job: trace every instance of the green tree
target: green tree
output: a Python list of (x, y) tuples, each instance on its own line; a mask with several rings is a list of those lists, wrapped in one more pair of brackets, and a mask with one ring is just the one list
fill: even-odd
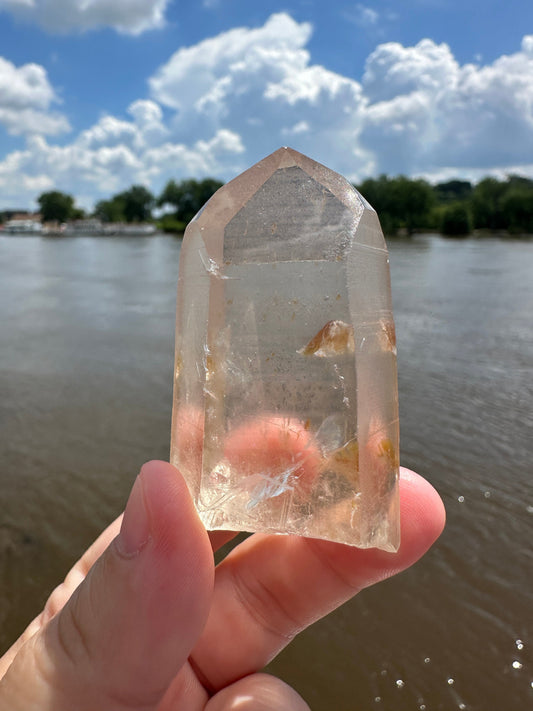
[(472, 227), (471, 218), (467, 206), (461, 203), (455, 203), (445, 207), (442, 213), (441, 219), (440, 230), (444, 235), (453, 236), (463, 236), (471, 233)]
[(392, 178), (383, 175), (376, 179), (366, 179), (358, 188), (361, 193), (378, 213), (384, 232), (388, 234), (393, 234), (401, 228), (405, 228), (411, 234), (415, 228), (427, 228), (431, 222), (431, 213), (435, 200), (434, 192), (430, 185), (424, 180), (412, 180), (404, 176)]
[(96, 203), (93, 215), (103, 222), (109, 223), (116, 222), (122, 222), (126, 221), (124, 210), (124, 203), (122, 200), (115, 197), (108, 200), (102, 200)]
[(479, 182), (475, 187), (472, 194), (471, 206), (474, 225), (475, 228), (495, 230), (501, 229), (505, 229), (505, 220), (501, 210), (500, 201), (506, 191), (506, 184), (492, 177), (488, 177)]
[(525, 185), (524, 187), (512, 187), (508, 189), (501, 199), (500, 204), (500, 208), (503, 222), (507, 230), (513, 233), (533, 233), (533, 187), (528, 189)]
[(425, 180), (411, 180), (401, 175), (393, 181), (394, 191), (397, 209), (403, 219), (403, 225), (411, 235), (415, 228), (423, 228), (428, 226), (430, 221), (430, 216), (435, 200), (433, 189)]
[(71, 219), (76, 220), (78, 220), (83, 219), (87, 217), (87, 212), (82, 208), (75, 206), (73, 212), (72, 210)]
[(473, 192), (472, 184), (468, 181), (455, 179), (446, 182), (437, 184), (434, 189), (437, 200), (440, 203), (447, 203), (468, 200)]
[(395, 203), (392, 192), (392, 181), (387, 175), (381, 175), (378, 179), (369, 178), (364, 181), (357, 188), (378, 214), (383, 231), (387, 234), (394, 234), (400, 226), (400, 220), (398, 214), (398, 209)]
[(158, 206), (171, 205), (175, 208), (174, 218), (182, 223), (188, 223), (211, 197), (224, 183), (212, 178), (207, 178), (202, 180), (188, 179), (182, 181), (178, 183), (171, 179), (167, 184), (159, 197), (157, 202)]
[(509, 174), (507, 181), (508, 188), (518, 188), (526, 190), (533, 191), (533, 180), (525, 177), (513, 174)]
[(37, 199), (40, 209), (41, 216), (44, 222), (54, 221), (63, 222), (76, 216), (77, 209), (75, 205), (74, 199), (71, 195), (54, 190), (47, 192), (41, 194)]
[(123, 202), (123, 210), (125, 218), (127, 222), (144, 222), (151, 219), (152, 216), (151, 211), (155, 203), (155, 199), (152, 193), (148, 189), (141, 185), (135, 185), (116, 196), (116, 199)]
[(142, 185), (135, 185), (127, 190), (115, 195), (108, 200), (101, 200), (96, 205), (93, 214), (104, 222), (144, 222), (151, 219), (152, 216), (151, 211), (155, 203), (155, 199), (152, 193)]

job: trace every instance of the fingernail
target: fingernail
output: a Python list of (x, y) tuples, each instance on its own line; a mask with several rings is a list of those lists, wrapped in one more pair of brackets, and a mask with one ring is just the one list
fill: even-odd
[(127, 503), (117, 544), (120, 553), (126, 557), (131, 557), (139, 553), (146, 544), (150, 538), (150, 530), (148, 513), (146, 507), (143, 488), (142, 474), (139, 474), (136, 479), (131, 492)]

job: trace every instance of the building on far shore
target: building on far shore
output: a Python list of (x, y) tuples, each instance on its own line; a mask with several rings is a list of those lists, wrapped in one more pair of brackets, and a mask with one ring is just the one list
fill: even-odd
[(152, 223), (104, 223), (96, 218), (85, 218), (87, 219), (72, 220), (61, 226), (61, 234), (68, 236), (90, 235), (95, 236), (149, 236), (155, 234), (156, 228)]
[(56, 221), (43, 223), (40, 214), (13, 210), (0, 211), (0, 232), (12, 234), (34, 234), (75, 236), (111, 236), (115, 235), (132, 236), (149, 236), (155, 234), (157, 230), (153, 223), (104, 223), (96, 218), (87, 218), (69, 221), (62, 223)]
[(32, 213), (20, 211), (3, 211), (0, 215), (5, 221), (0, 224), (0, 230), (6, 233), (12, 234), (17, 233), (28, 233), (33, 234), (42, 232), (41, 214), (37, 213)]
[(0, 211), (0, 225), (10, 220), (15, 219), (22, 219), (36, 221), (41, 221), (41, 213), (36, 213), (30, 212), (26, 210), (20, 209), (5, 209)]

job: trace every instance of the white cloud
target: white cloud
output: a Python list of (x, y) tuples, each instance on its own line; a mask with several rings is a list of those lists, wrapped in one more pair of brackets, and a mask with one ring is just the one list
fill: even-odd
[(338, 169), (348, 173), (358, 166), (357, 130), (364, 101), (358, 82), (311, 63), (306, 45), (311, 35), (310, 24), (296, 22), (286, 14), (273, 15), (260, 29), (238, 28), (177, 52), (153, 76), (150, 82), (151, 98), (135, 101), (123, 117), (105, 115), (66, 146), (56, 146), (44, 140), (30, 142), (17, 158), (17, 170), (31, 177), (52, 176), (58, 188), (97, 198), (141, 181), (158, 191), (169, 178), (213, 176), (227, 179), (286, 142), (288, 135), (294, 146), (326, 162), (331, 153), (337, 157)]
[(111, 27), (120, 32), (137, 35), (147, 30), (163, 27), (165, 20), (165, 11), (170, 0), (0, 0), (0, 9), (12, 12), (15, 16), (28, 21), (35, 22), (51, 32), (64, 32), (74, 30), (83, 31), (101, 27)]
[(361, 83), (312, 63), (307, 47), (312, 28), (283, 13), (272, 16), (261, 28), (237, 28), (176, 52), (149, 80), (149, 96), (134, 101), (121, 116), (105, 115), (62, 146), (43, 136), (45, 119), (66, 121), (49, 110), (56, 96), (42, 68), (17, 69), (4, 61), (0, 74), (0, 118), (11, 131), (16, 129), (1, 113), (2, 108), (17, 106), (20, 127), (25, 110), (32, 128), (31, 111), (41, 114), (41, 131), (30, 130), (25, 149), (13, 152), (0, 162), (0, 195), (8, 204), (30, 202), (38, 193), (52, 185), (94, 201), (139, 182), (158, 192), (169, 178), (213, 176), (227, 180), (286, 142), (354, 180), (381, 172), (420, 175), (436, 179), (455, 176), (473, 178), (510, 171), (533, 175), (533, 36), (525, 37), (518, 51), (484, 66), (459, 63), (448, 46), (426, 39), (411, 48), (395, 43), (380, 44), (368, 58)]
[(16, 68), (14, 64), (0, 57), (0, 96), (3, 104), (16, 108), (27, 108), (46, 109), (55, 98), (53, 89), (49, 83), (44, 68), (35, 64), (29, 64)]
[(355, 10), (354, 19), (357, 18), (357, 22), (363, 26), (371, 26), (376, 25), (379, 19), (379, 13), (375, 10), (369, 7), (365, 6), (361, 4), (357, 4)]
[(405, 47), (398, 43), (387, 43), (380, 45), (367, 59), (363, 81), (365, 93), (371, 102), (387, 101), (401, 95), (406, 95), (417, 90), (436, 91), (447, 84), (455, 82), (459, 67), (448, 46), (444, 44), (438, 45), (431, 40), (424, 39), (414, 47)]
[(306, 48), (312, 29), (308, 23), (298, 23), (284, 12), (270, 17), (264, 26), (255, 29), (238, 28), (177, 52), (155, 74), (150, 81), (153, 98), (176, 112), (172, 125), (174, 131), (192, 140), (199, 132), (209, 136), (221, 128), (228, 128), (242, 137), (248, 159), (255, 160), (279, 147), (292, 127), (304, 121), (311, 127), (308, 132), (300, 131), (298, 147), (325, 161), (332, 152), (340, 159), (339, 170), (353, 171), (357, 151), (356, 138), (361, 111), (365, 103), (358, 81), (334, 73), (319, 65), (312, 65)]
[(176, 109), (187, 109), (201, 104), (205, 107), (211, 102), (209, 98), (222, 99), (232, 93), (240, 95), (245, 93), (254, 79), (263, 83), (286, 75), (293, 68), (300, 69), (306, 66), (310, 56), (303, 48), (310, 38), (312, 29), (308, 23), (299, 24), (286, 14), (282, 13), (270, 17), (264, 26), (258, 29), (236, 28), (212, 38), (204, 40), (194, 46), (180, 49), (159, 69), (150, 82), (153, 96), (162, 103)]
[(382, 26), (384, 22), (387, 23), (397, 19), (397, 15), (389, 10), (381, 13), (374, 8), (358, 3), (350, 7), (344, 7), (340, 12), (341, 16), (350, 23), (376, 36), (382, 35)]
[(0, 56), (0, 123), (12, 134), (26, 134), (31, 133), (56, 134), (69, 130), (68, 120), (61, 114), (50, 110), (50, 105), (58, 100), (49, 82), (44, 68), (36, 64), (28, 64), (18, 67)]
[(285, 128), (282, 130), (283, 135), (289, 136), (296, 135), (300, 133), (305, 133), (310, 131), (310, 125), (305, 121), (300, 121), (293, 126)]
[(226, 129), (219, 130), (207, 140), (197, 140), (191, 146), (170, 138), (168, 129), (163, 126), (161, 108), (151, 100), (141, 100), (133, 103), (128, 109), (132, 121), (104, 115), (95, 125), (79, 134), (75, 140), (64, 146), (53, 145), (41, 136), (30, 137), (24, 150), (11, 152), (0, 165), (0, 195), (4, 205), (30, 203), (42, 191), (55, 187), (70, 193), (87, 196), (84, 206), (90, 208), (96, 200), (110, 195), (137, 182), (159, 190), (169, 178), (178, 177), (221, 175), (229, 158), (242, 153), (244, 149), (238, 135)]
[(514, 55), (500, 57), (493, 64), (481, 67), (471, 64), (459, 65), (446, 44), (438, 45), (426, 38), (414, 47), (404, 47), (396, 43), (380, 45), (369, 57), (363, 79), (363, 89), (370, 102), (366, 111), (361, 138), (362, 145), (374, 153), (377, 171), (414, 173), (452, 167), (457, 170), (480, 168), (486, 170), (531, 162), (533, 150), (533, 37), (524, 37), (521, 50)]
[(521, 47), (524, 54), (528, 56), (533, 57), (533, 35), (528, 35), (523, 38)]
[(136, 122), (140, 125), (147, 127), (162, 127), (163, 113), (159, 105), (152, 101), (148, 100), (137, 100), (128, 107), (128, 113), (133, 116)]

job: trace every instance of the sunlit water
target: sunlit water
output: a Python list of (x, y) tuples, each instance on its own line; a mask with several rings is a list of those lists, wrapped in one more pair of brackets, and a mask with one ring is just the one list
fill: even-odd
[[(448, 510), (448, 529), (432, 552), (410, 572), (365, 592), (300, 637), (270, 667), (302, 692), (314, 711), (411, 710), (523, 711), (533, 700), (532, 566), (533, 514), (533, 242), (495, 239), (454, 241), (422, 236), (390, 244), (394, 302), (398, 337), (403, 464), (424, 473), (440, 491)], [(172, 237), (60, 239), (0, 236), (0, 647), (5, 648), (31, 618), (74, 559), (123, 505), (140, 464), (151, 457), (168, 458), (172, 371), (175, 291), (180, 242)]]

